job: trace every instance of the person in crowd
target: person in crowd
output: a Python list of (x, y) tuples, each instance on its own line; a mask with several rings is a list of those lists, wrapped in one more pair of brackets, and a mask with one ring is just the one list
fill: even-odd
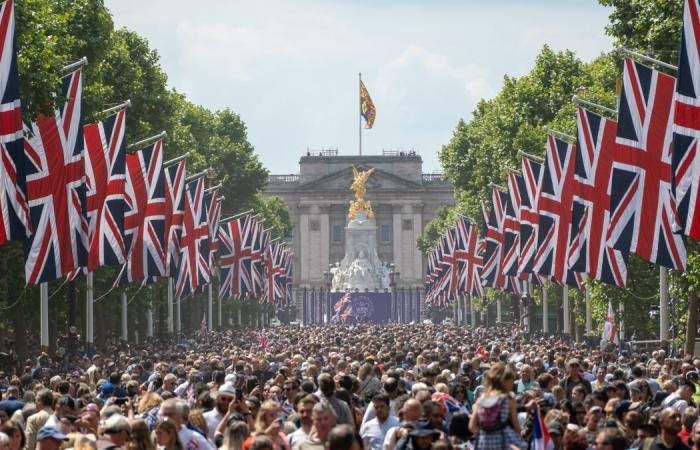
[(328, 450), (362, 450), (364, 449), (362, 441), (353, 427), (346, 425), (338, 425), (331, 430), (328, 437), (328, 442), (327, 446)]
[(302, 441), (307, 439), (311, 431), (313, 423), (312, 418), (312, 412), (314, 405), (319, 402), (316, 397), (312, 395), (307, 395), (299, 398), (295, 407), (299, 418), (299, 427), (289, 435), (289, 445), (293, 448), (297, 442)]
[(25, 435), (20, 425), (13, 421), (8, 421), (0, 427), (0, 431), (8, 436), (9, 440), (9, 446), (8, 450), (21, 450), (24, 448), (26, 441)]
[[(53, 413), (53, 393), (47, 389), (42, 389), (36, 396), (36, 406), (37, 412), (27, 418), (25, 430), (26, 430), (26, 445), (25, 450), (34, 450), (36, 446), (38, 431), (45, 425), (49, 418)], [(45, 445), (51, 445), (49, 442)]]
[(227, 411), (230, 403), (234, 401), (235, 397), (235, 389), (233, 385), (229, 384), (224, 384), (219, 387), (215, 395), (215, 407), (203, 414), (204, 421), (206, 422), (209, 439), (213, 441), (216, 430), (220, 422)]
[(154, 435), (154, 440), (159, 450), (184, 450), (181, 442), (178, 436), (178, 431), (176, 423), (172, 420), (166, 418), (158, 421), (155, 426)]
[(307, 439), (297, 442), (295, 450), (323, 450), (327, 442), (328, 436), (330, 432), (336, 425), (336, 414), (334, 409), (331, 404), (324, 400), (316, 404), (312, 410), (312, 429)]
[(521, 427), (517, 415), (517, 404), (512, 394), (515, 375), (510, 367), (500, 362), (493, 365), (486, 374), (485, 385), (486, 389), (482, 396), (476, 400), (474, 411), (469, 421), (469, 430), (477, 436), (477, 448), (506, 448), (512, 444), (522, 449), (525, 445), (520, 437)]
[(36, 436), (37, 448), (40, 450), (59, 450), (64, 442), (68, 440), (68, 437), (57, 429), (53, 427), (42, 427), (37, 432)]
[(384, 393), (376, 393), (372, 399), (375, 413), (375, 418), (363, 423), (360, 429), (360, 433), (363, 443), (363, 448), (367, 450), (382, 450), (386, 436), (389, 430), (399, 424), (399, 420), (391, 413), (389, 396)]

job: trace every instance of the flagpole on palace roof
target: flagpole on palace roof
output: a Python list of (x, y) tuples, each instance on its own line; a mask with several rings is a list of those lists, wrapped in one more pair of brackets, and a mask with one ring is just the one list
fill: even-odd
[(361, 80), (361, 73), (358, 73), (359, 82), (358, 85), (359, 107), (359, 115), (358, 119), (359, 119), (358, 125), (359, 135), (359, 155), (362, 156), (362, 109)]

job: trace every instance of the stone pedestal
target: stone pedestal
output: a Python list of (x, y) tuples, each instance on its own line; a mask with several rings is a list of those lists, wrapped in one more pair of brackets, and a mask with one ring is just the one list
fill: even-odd
[(380, 261), (377, 252), (377, 227), (373, 220), (368, 218), (365, 212), (357, 212), (355, 219), (351, 220), (345, 229), (345, 255), (341, 263), (331, 270), (333, 274), (332, 289), (337, 290), (382, 290), (389, 287), (389, 268)]

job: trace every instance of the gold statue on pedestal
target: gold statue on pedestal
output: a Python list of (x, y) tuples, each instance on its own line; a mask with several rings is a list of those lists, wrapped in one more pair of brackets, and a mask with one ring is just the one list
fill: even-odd
[(352, 220), (356, 218), (356, 213), (361, 211), (366, 213), (368, 219), (373, 219), (374, 215), (371, 205), (371, 202), (365, 199), (366, 190), (365, 185), (369, 177), (375, 169), (373, 168), (366, 171), (358, 171), (353, 165), (353, 183), (351, 184), (351, 188), (355, 193), (355, 200), (350, 202), (349, 214), (348, 215), (349, 220)]

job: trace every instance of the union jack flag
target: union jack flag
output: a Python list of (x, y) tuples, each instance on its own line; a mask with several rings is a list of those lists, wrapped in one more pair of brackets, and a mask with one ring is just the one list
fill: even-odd
[(221, 251), (220, 260), (220, 273), (219, 298), (230, 297), (238, 299), (248, 297), (251, 290), (251, 256), (252, 232), (254, 221), (250, 214), (245, 214), (229, 221), (219, 227), (219, 239)]
[(273, 304), (278, 304), (284, 296), (285, 292), (281, 282), (282, 269), (283, 247), (279, 242), (275, 241), (265, 247), (263, 263), (264, 263), (265, 271), (264, 295), (262, 299), (262, 303)]
[(559, 283), (579, 288), (584, 280), (580, 273), (569, 270), (567, 256), (567, 252), (570, 235), (571, 211), (575, 184), (574, 177), (576, 146), (549, 135), (547, 135), (547, 152), (544, 165), (540, 194), (537, 205), (539, 214), (538, 233), (538, 247), (534, 261), (534, 270), (545, 277), (551, 277)]
[(483, 265), (483, 259), (479, 250), (479, 239), (476, 227), (469, 223), (466, 218), (460, 217), (457, 222), (456, 229), (457, 242), (456, 243), (455, 256), (459, 266), (458, 285), (458, 291), (466, 294), (472, 297), (479, 297), (483, 296), (483, 290), (481, 282), (481, 269)]
[(181, 240), (181, 252), (176, 285), (176, 296), (179, 298), (194, 293), (199, 287), (209, 283), (209, 267), (206, 253), (208, 236), (208, 230), (204, 198), (204, 178), (201, 176), (186, 184), (185, 197), (185, 210), (183, 220), (183, 228)]
[(208, 251), (209, 273), (213, 275), (215, 268), (215, 256), (217, 252), (219, 239), (218, 238), (219, 223), (221, 218), (221, 199), (218, 195), (218, 189), (214, 189), (206, 194), (205, 198), (206, 214), (209, 234), (208, 239)]
[(126, 110), (121, 110), (103, 122), (94, 122), (83, 127), (86, 148), (85, 157), (85, 165), (87, 189), (87, 215), (89, 223), (89, 249), (87, 270), (91, 272), (101, 266), (125, 264), (126, 256), (126, 249), (124, 241), (125, 179), (125, 137)]
[(145, 148), (126, 155), (126, 209), (124, 217), (125, 243), (128, 250), (126, 263), (123, 267), (119, 278), (115, 281), (115, 285), (125, 282), (164, 276), (166, 251), (164, 243), (165, 213), (165, 203), (163, 171), (163, 153), (162, 140), (158, 140)]
[(37, 284), (62, 277), (87, 263), (87, 219), (84, 212), (86, 206), (83, 157), (83, 134), (81, 109), (82, 87), (82, 73), (79, 69), (63, 78), (63, 93), (67, 101), (53, 116), (40, 116), (36, 122), (30, 125), (31, 138), (24, 140), (28, 205), (34, 234), (25, 240), (25, 272), (27, 284)]
[(587, 273), (590, 278), (622, 287), (626, 285), (627, 263), (628, 255), (608, 245), (606, 239), (610, 222), (610, 195), (608, 190), (615, 152), (615, 140), (617, 123), (579, 107), (577, 114), (577, 133), (578, 149), (576, 153), (575, 172), (576, 187), (573, 199), (571, 240), (568, 252), (569, 267), (573, 270)]
[(504, 205), (507, 200), (504, 194), (493, 187), (491, 206), (490, 210), (487, 210), (486, 204), (482, 202), (482, 210), (484, 217), (484, 223), (485, 249), (483, 254), (482, 283), (484, 287), (501, 288), (505, 286), (505, 278), (501, 269), (502, 248), (504, 240), (503, 224), (504, 216)]
[(166, 258), (166, 275), (172, 278), (176, 278), (177, 276), (181, 250), (180, 245), (184, 214), (184, 207), (186, 170), (187, 166), (185, 160), (164, 168), (165, 192), (165, 228)]
[(616, 148), (611, 180), (611, 223), (608, 238), (615, 248), (624, 252), (633, 252), (645, 260), (673, 269), (684, 270), (686, 263), (686, 251), (684, 237), (674, 233), (673, 226), (679, 222), (675, 199), (671, 190), (671, 138), (672, 106), (676, 79), (627, 58), (624, 62), (623, 86), (619, 101), (619, 120), (617, 130)]
[(26, 181), (22, 113), (20, 99), (20, 89), (15, 50), (15, 31), (14, 0), (8, 0), (0, 5), (0, 38), (2, 38), (0, 60), (0, 96), (1, 100), (0, 111), (0, 246), (9, 240), (23, 240), (31, 234), (31, 228), (26, 191)]
[(510, 172), (508, 178), (508, 201), (503, 204), (504, 208), (503, 230), (504, 238), (502, 249), (502, 268), (504, 275), (513, 276), (517, 275), (519, 251), (520, 245), (520, 232), (519, 213), (521, 201), (520, 187), (522, 178), (520, 175)]
[(537, 202), (542, 176), (542, 165), (527, 158), (522, 158), (522, 175), (518, 181), (522, 183), (519, 190), (520, 194), (519, 223), (520, 227), (520, 241), (518, 273), (523, 274), (527, 274), (532, 273), (533, 258), (537, 247), (537, 226), (539, 221), (539, 217), (537, 211)]
[(264, 259), (266, 250), (270, 242), (271, 236), (270, 230), (265, 230), (262, 222), (256, 221), (254, 231), (251, 254), (251, 276), (252, 284), (251, 297), (263, 297), (266, 295), (265, 288), (265, 268)]
[(700, 138), (700, 41), (700, 5), (697, 0), (686, 0), (684, 8), (684, 21), (675, 94), (675, 110), (673, 124), (672, 175), (672, 187), (678, 206), (679, 228), (688, 236), (700, 241), (700, 210), (697, 206), (700, 178), (700, 154), (698, 154), (698, 138)]

